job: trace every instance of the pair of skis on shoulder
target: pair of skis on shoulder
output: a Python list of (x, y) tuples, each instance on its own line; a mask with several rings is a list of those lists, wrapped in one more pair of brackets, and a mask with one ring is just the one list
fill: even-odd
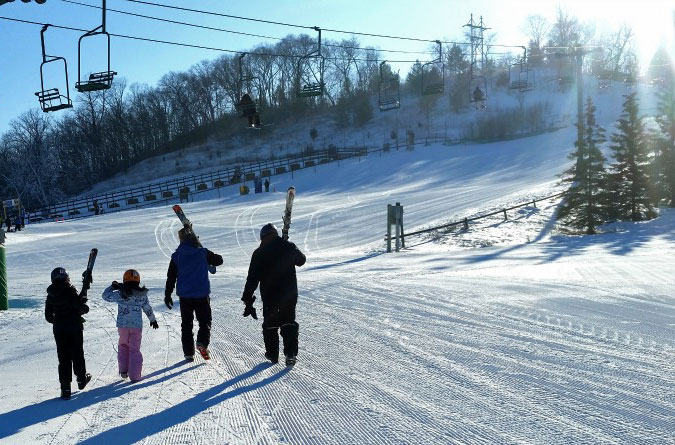
[[(282, 237), (284, 240), (288, 240), (292, 213), (292, 208), (296, 192), (295, 187), (292, 186), (288, 188), (286, 196), (286, 202), (284, 214), (282, 219), (283, 223), (282, 232)], [(202, 245), (194, 231), (192, 226), (192, 222), (188, 219), (180, 205), (177, 204), (173, 206), (173, 210), (183, 225), (185, 231), (188, 236), (191, 237), (194, 243), (198, 247), (202, 247)], [(210, 266), (209, 270), (211, 273), (215, 273), (215, 267)]]

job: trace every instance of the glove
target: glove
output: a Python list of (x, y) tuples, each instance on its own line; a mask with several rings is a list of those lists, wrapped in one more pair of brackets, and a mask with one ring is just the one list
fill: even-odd
[(244, 317), (251, 315), (253, 319), (257, 320), (258, 319), (256, 311), (251, 302), (251, 304), (245, 306), (245, 310), (243, 314)]
[(83, 283), (84, 283), (87, 285), (91, 284), (93, 281), (93, 279), (92, 274), (90, 270), (85, 270), (82, 274), (83, 279)]
[(173, 301), (171, 297), (172, 296), (165, 296), (164, 302), (168, 309), (172, 309), (173, 305)]
[(111, 284), (112, 289), (117, 290), (119, 290), (122, 286), (117, 281), (113, 281)]
[(150, 324), (153, 329), (158, 329), (159, 327), (158, 323), (156, 322), (158, 321), (151, 321)]

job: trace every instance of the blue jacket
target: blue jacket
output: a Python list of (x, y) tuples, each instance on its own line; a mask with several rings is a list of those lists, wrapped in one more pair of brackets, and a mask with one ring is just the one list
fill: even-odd
[(214, 253), (203, 247), (197, 247), (190, 241), (183, 241), (171, 256), (171, 260), (167, 274), (167, 279), (165, 291), (165, 296), (170, 296), (176, 285), (176, 292), (179, 297), (184, 298), (197, 298), (208, 297), (210, 294), (210, 282), (208, 276), (208, 265), (218, 266), (224, 263), (221, 256)]

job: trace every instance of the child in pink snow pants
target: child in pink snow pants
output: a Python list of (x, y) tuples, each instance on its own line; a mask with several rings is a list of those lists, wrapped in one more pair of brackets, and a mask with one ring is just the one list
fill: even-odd
[(130, 378), (131, 382), (141, 381), (143, 359), (140, 349), (142, 334), (142, 320), (141, 311), (145, 312), (154, 330), (159, 328), (147, 296), (147, 288), (140, 286), (140, 274), (131, 268), (124, 273), (122, 285), (115, 281), (103, 292), (103, 300), (118, 303), (117, 327), (119, 335), (118, 350), (118, 358), (119, 372), (122, 378)]

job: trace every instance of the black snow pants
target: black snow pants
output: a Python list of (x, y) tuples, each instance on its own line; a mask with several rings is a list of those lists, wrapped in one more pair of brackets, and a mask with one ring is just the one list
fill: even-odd
[(263, 334), (266, 352), (274, 356), (278, 355), (279, 351), (279, 331), (283, 339), (285, 355), (297, 356), (298, 352), (298, 340), (299, 326), (295, 319), (295, 302), (280, 307), (268, 305), (263, 305)]
[(59, 380), (62, 388), (69, 389), (72, 381), (72, 375), (73, 371), (79, 381), (83, 380), (86, 373), (86, 367), (83, 348), (83, 332), (81, 328), (64, 329), (54, 328), (54, 335), (57, 348)]
[(210, 341), (210, 333), (212, 321), (212, 314), (210, 304), (210, 297), (204, 297), (200, 298), (180, 298), (180, 307), (182, 323), (181, 328), (182, 333), (181, 338), (184, 355), (194, 355), (195, 349), (195, 345), (193, 337), (193, 312), (196, 317), (199, 327), (197, 335), (197, 344), (208, 348)]

